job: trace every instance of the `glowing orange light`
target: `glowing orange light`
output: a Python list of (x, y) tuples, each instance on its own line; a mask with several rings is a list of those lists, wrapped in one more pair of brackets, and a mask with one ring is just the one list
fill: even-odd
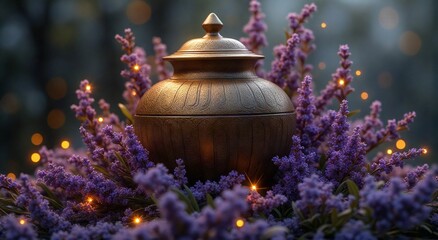
[(92, 87), (90, 86), (92, 85), (88, 84), (85, 86), (85, 90), (88, 92), (91, 92)]
[(388, 155), (391, 155), (393, 153), (392, 149), (387, 149), (387, 151), (386, 151)]
[(367, 92), (362, 92), (361, 95), (360, 94), (362, 100), (367, 100), (369, 96)]
[(63, 140), (61, 143), (61, 148), (66, 149), (68, 149), (70, 146), (70, 142), (66, 140)]
[(39, 162), (41, 158), (40, 154), (38, 153), (32, 153), (31, 156), (31, 161), (35, 163)]
[(99, 117), (98, 120), (99, 123), (102, 123), (104, 119), (102, 118), (104, 117)]
[(429, 151), (425, 148), (423, 148), (423, 154), (427, 154), (428, 152)]
[(17, 179), (16, 178), (16, 175), (13, 173), (9, 173), (8, 172), (7, 177), (13, 180)]
[(43, 141), (43, 136), (39, 133), (35, 133), (31, 136), (31, 140), (32, 144), (36, 145), (36, 146), (40, 145)]
[(355, 72), (356, 76), (361, 76), (362, 73), (361, 70), (356, 70)]
[(131, 93), (132, 96), (136, 96), (137, 94), (135, 90), (134, 89)]
[(142, 221), (143, 220), (139, 217), (135, 217), (133, 222), (136, 224), (140, 224)]
[(86, 201), (91, 204), (94, 200), (92, 197), (87, 197)]
[(318, 64), (318, 68), (321, 70), (323, 70), (327, 67), (326, 66), (325, 62), (321, 62)]
[(255, 191), (257, 190), (257, 186), (256, 185), (252, 185), (251, 188), (254, 192)]
[(324, 22), (321, 23), (321, 28), (325, 29), (327, 26), (328, 25)]
[(406, 142), (402, 139), (398, 139), (400, 140), (397, 140), (396, 144), (396, 148), (401, 150), (405, 148), (406, 146)]
[(338, 83), (340, 86), (344, 86), (345, 84), (345, 80), (344, 79), (340, 79), (339, 78)]
[(240, 228), (244, 226), (245, 223), (243, 219), (239, 218), (238, 220), (237, 218), (235, 225), (236, 223), (236, 226)]
[(134, 72), (135, 71), (139, 71), (140, 70), (140, 66), (137, 64), (136, 63), (133, 67)]
[(19, 222), (22, 226), (23, 225), (27, 222), (23, 219), (20, 219)]

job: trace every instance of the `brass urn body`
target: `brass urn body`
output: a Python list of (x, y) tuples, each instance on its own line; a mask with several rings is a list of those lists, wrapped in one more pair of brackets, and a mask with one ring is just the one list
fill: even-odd
[(189, 181), (215, 179), (233, 170), (244, 173), (253, 181), (270, 182), (275, 172), (271, 157), (289, 155), (292, 135), (295, 127), (295, 115), (293, 106), (287, 94), (276, 85), (257, 76), (254, 67), (257, 61), (264, 57), (250, 52), (243, 44), (236, 40), (222, 37), (219, 32), (222, 27), (221, 21), (212, 12), (205, 21), (203, 27), (207, 33), (203, 38), (193, 39), (187, 42), (175, 53), (165, 58), (173, 65), (174, 73), (171, 78), (157, 83), (143, 95), (136, 110), (134, 125), (135, 131), (141, 142), (149, 152), (151, 160), (162, 163), (172, 170), (176, 165), (175, 160), (180, 158), (184, 160)]

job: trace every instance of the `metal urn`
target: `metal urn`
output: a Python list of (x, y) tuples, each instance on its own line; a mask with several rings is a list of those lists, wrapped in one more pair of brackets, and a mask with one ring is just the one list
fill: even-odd
[(135, 131), (144, 147), (149, 151), (151, 160), (162, 163), (172, 170), (176, 165), (175, 160), (180, 158), (184, 160), (189, 181), (215, 179), (233, 170), (244, 173), (253, 181), (260, 181), (266, 184), (271, 182), (275, 172), (275, 167), (272, 162), (273, 156), (283, 156), (289, 154), (292, 135), (295, 128), (295, 112), (289, 97), (281, 88), (269, 81), (259, 78), (255, 73), (254, 65), (264, 56), (252, 53), (238, 40), (222, 37), (219, 33), (223, 25), (219, 18), (212, 12), (202, 25), (206, 33), (205, 37), (188, 40), (176, 53), (164, 58), (172, 64), (174, 72), (171, 78), (157, 83), (143, 95), (136, 110), (134, 125)]

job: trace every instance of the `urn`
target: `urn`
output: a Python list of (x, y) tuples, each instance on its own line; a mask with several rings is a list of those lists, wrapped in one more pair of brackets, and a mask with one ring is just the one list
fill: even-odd
[(222, 37), (219, 32), (223, 26), (222, 21), (212, 12), (202, 25), (206, 33), (204, 37), (189, 40), (175, 53), (164, 58), (173, 66), (174, 72), (170, 79), (161, 81), (152, 86), (142, 97), (138, 105), (134, 119), (135, 131), (144, 147), (148, 150), (152, 161), (162, 163), (172, 170), (176, 165), (175, 159), (182, 158), (186, 166), (187, 175), (190, 181), (215, 179), (233, 170), (246, 174), (253, 181), (260, 181), (266, 184), (272, 181), (275, 171), (272, 161), (273, 156), (283, 156), (289, 154), (292, 136), (295, 126), (295, 112), (289, 97), (281, 88), (271, 82), (258, 77), (255, 73), (255, 63), (264, 56), (252, 53), (240, 42), (234, 39)]

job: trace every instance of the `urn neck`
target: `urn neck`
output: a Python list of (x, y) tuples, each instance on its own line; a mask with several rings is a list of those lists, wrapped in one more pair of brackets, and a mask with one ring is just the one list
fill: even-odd
[(197, 79), (244, 79), (257, 78), (255, 71), (255, 66), (257, 59), (251, 58), (246, 59), (200, 59), (180, 60), (176, 60), (170, 61), (174, 69), (174, 73), (171, 79), (186, 79), (184, 80)]

